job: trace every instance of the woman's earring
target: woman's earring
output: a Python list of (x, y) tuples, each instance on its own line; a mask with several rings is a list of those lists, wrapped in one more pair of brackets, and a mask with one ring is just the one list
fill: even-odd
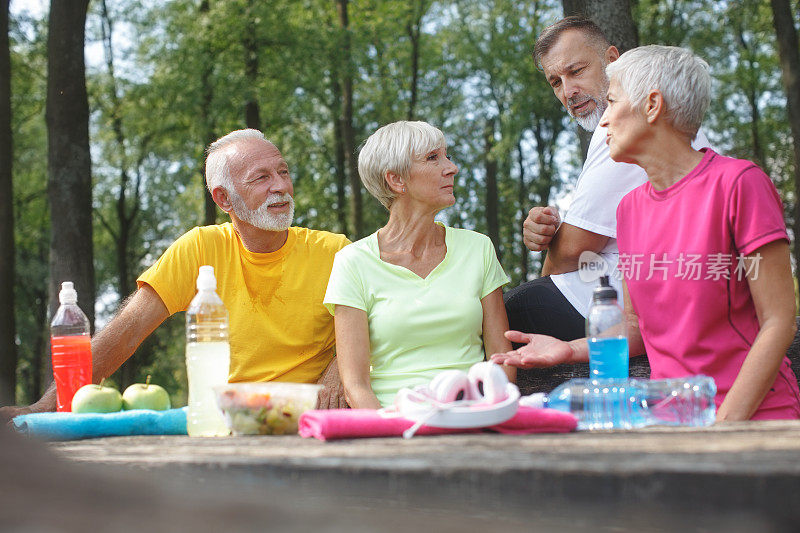
[(404, 187), (403, 185), (401, 192), (404, 194), (406, 191), (405, 185)]

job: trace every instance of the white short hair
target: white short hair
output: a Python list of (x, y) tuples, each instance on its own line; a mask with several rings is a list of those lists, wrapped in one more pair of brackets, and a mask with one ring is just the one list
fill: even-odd
[(434, 126), (422, 121), (398, 121), (381, 127), (367, 139), (360, 151), (358, 161), (358, 169), (360, 177), (366, 189), (389, 210), (396, 196), (386, 181), (387, 172), (393, 172), (404, 178), (408, 177), (413, 160), (423, 157), (426, 153), (444, 146), (445, 142), (444, 134)]
[(665, 115), (675, 129), (694, 139), (710, 102), (711, 77), (708, 64), (688, 50), (678, 47), (649, 45), (629, 50), (607, 66), (606, 71), (609, 78), (614, 78), (625, 93), (634, 108), (643, 106), (650, 91), (658, 90), (663, 96), (666, 107)]
[(263, 133), (255, 129), (243, 129), (232, 131), (209, 145), (206, 151), (207, 155), (205, 169), (205, 175), (207, 187), (210, 193), (214, 188), (221, 187), (229, 193), (234, 191), (229, 165), (229, 158), (233, 151), (228, 149), (238, 143), (246, 140), (255, 139), (262, 140), (268, 143), (273, 144), (266, 139)]

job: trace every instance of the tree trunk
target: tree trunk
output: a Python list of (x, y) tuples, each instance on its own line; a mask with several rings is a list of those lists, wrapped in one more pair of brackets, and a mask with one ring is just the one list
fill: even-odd
[(245, 105), (245, 122), (248, 128), (261, 130), (260, 109), (257, 99), (257, 89), (259, 78), (259, 55), (258, 44), (256, 38), (256, 26), (254, 21), (253, 8), (253, 0), (248, 0), (246, 13), (247, 23), (247, 30), (244, 37), (245, 67), (245, 72), (248, 83), (248, 99)]
[[(200, 178), (203, 185), (204, 195), (204, 210), (203, 225), (213, 225), (217, 223), (217, 206), (211, 194), (205, 186), (205, 152), (202, 157), (202, 159)], [(214, 126), (213, 123), (207, 124), (207, 128), (205, 138), (205, 146), (209, 145), (215, 141), (217, 137), (214, 131)]]
[[(212, 111), (213, 99), (213, 88), (211, 79), (214, 59), (214, 53), (206, 38), (206, 45), (203, 54), (203, 65), (201, 74), (202, 96), (202, 104), (201, 115), (206, 128), (205, 135), (205, 146), (209, 145), (217, 139), (214, 116)], [(216, 225), (217, 217), (217, 206), (205, 185), (205, 153), (202, 158), (200, 178), (204, 192), (204, 210), (203, 225)], [(199, 13), (205, 27), (205, 33), (209, 35), (210, 15), (210, 0), (202, 0), (199, 7)]]
[(410, 67), (411, 73), (410, 99), (407, 114), (407, 120), (414, 120), (418, 95), (419, 60), (420, 52), (421, 26), (422, 19), (426, 10), (425, 0), (419, 0), (412, 3), (409, 21), (406, 28), (411, 44), (411, 63)]
[[(31, 390), (29, 394), (28, 403), (32, 403), (39, 399), (45, 392), (44, 384), (50, 381), (52, 374), (52, 370), (47, 368), (51, 365), (45, 362), (50, 361), (49, 354), (46, 353), (49, 339), (49, 326), (47, 322), (48, 298), (47, 289), (43, 287), (35, 289), (38, 297), (34, 297), (33, 301), (37, 303), (34, 312), (35, 324), (39, 327), (35, 330), (40, 333), (35, 339), (31, 364), (32, 371)], [(42, 262), (46, 261), (46, 250), (43, 250), (42, 257)]]
[(500, 246), (498, 191), (498, 163), (495, 155), (491, 153), (495, 143), (494, 135), (495, 131), (495, 124), (493, 119), (487, 119), (484, 132), (484, 152), (485, 170), (486, 192), (486, 211), (487, 233), (494, 244), (498, 259), (501, 259)]
[[(118, 92), (114, 64), (113, 33), (113, 22), (108, 13), (106, 0), (101, 1), (101, 32), (104, 45), (105, 59), (109, 77), (109, 89), (108, 94), (112, 129), (119, 153), (119, 190), (116, 202), (116, 224), (113, 226), (102, 221), (114, 240), (116, 249), (117, 287), (120, 302), (134, 290), (135, 282), (131, 275), (130, 263), (132, 254), (130, 249), (137, 218), (140, 212), (140, 178), (131, 185), (129, 158), (127, 152), (122, 117), (122, 105)], [(135, 361), (132, 357), (119, 368), (120, 386), (126, 386), (133, 382)], [(128, 192), (132, 187), (133, 197), (129, 200)]]
[(773, 22), (776, 32), (783, 82), (787, 97), (787, 112), (793, 138), (794, 158), (794, 206), (793, 213), (794, 253), (796, 272), (796, 276), (800, 282), (800, 247), (797, 242), (800, 235), (800, 53), (798, 49), (798, 38), (790, 3), (786, 0), (771, 0), (773, 15)]
[[(538, 178), (533, 192), (538, 196), (538, 205), (545, 206), (550, 205), (550, 196), (553, 185), (555, 170), (553, 165), (556, 146), (556, 140), (561, 130), (561, 123), (558, 119), (553, 120), (537, 119), (534, 125), (533, 132), (536, 143), (538, 170)], [(546, 255), (546, 251), (542, 254), (539, 269), (540, 276)]]
[(637, 28), (632, 18), (630, 0), (562, 0), (564, 16), (577, 15), (583, 15), (589, 18), (601, 28), (610, 42), (618, 48), (621, 53), (636, 47), (639, 41)]
[[(346, 161), (342, 131), (341, 112), (341, 97), (342, 91), (338, 71), (334, 70), (332, 77), (332, 93), (333, 99), (331, 110), (333, 119), (334, 133), (335, 169), (336, 176), (337, 218), (339, 225), (339, 231), (344, 234), (349, 234), (348, 229), (348, 222), (346, 202), (346, 192), (347, 180)], [(335, 61), (334, 57), (331, 61)]]
[(340, 27), (342, 34), (342, 55), (344, 66), (341, 72), (342, 76), (342, 98), (341, 133), (350, 189), (350, 228), (353, 232), (351, 236), (355, 239), (364, 237), (362, 194), (362, 187), (359, 177), (355, 152), (355, 137), (353, 125), (353, 70), (351, 54), (351, 44), (348, 11), (348, 0), (336, 0)]
[[(522, 135), (517, 141), (517, 149), (519, 176), (518, 189), (518, 197), (519, 215), (517, 228), (521, 236), (522, 227), (527, 216), (530, 203), (528, 195), (528, 185), (526, 182), (524, 159), (524, 153), (522, 147)], [(530, 252), (524, 242), (520, 241), (520, 268), (521, 282), (523, 283), (528, 280)]]
[(759, 76), (758, 67), (757, 63), (753, 61), (753, 53), (752, 46), (747, 42), (741, 20), (738, 22), (736, 30), (737, 39), (742, 53), (743, 61), (747, 69), (747, 78), (743, 83), (745, 94), (751, 113), (751, 117), (750, 126), (753, 155), (754, 160), (765, 172), (769, 173), (764, 155), (759, 132), (760, 118), (760, 113), (758, 105), (759, 96), (757, 84), (756, 80)]
[(88, 0), (76, 0), (69, 2), (51, 0), (48, 39), (48, 70), (46, 116), (48, 135), (48, 196), (50, 211), (51, 230), (49, 263), (50, 269), (49, 298), (51, 316), (57, 307), (61, 281), (74, 281), (79, 297), (79, 305), (94, 325), (95, 282), (93, 262), (92, 219), (92, 189), (88, 126), (89, 114), (85, 76), (84, 49), (85, 26)]
[[(611, 43), (617, 47), (621, 53), (638, 46), (638, 31), (632, 17), (629, 0), (562, 0), (564, 16), (583, 15), (589, 18), (599, 26)], [(581, 127), (577, 127), (583, 159), (585, 159), (592, 134)]]
[[(394, 64), (394, 58), (390, 52), (383, 34), (378, 33), (373, 36), (372, 43), (375, 56), (373, 61), (376, 74), (376, 81), (379, 87), (375, 101), (376, 107), (374, 117), (374, 121), (379, 125), (384, 125), (397, 120), (397, 114), (395, 111), (398, 101), (398, 94), (394, 86), (395, 81), (394, 76), (390, 70), (390, 64)], [(410, 110), (406, 110), (407, 116)]]
[(129, 246), (134, 219), (138, 212), (138, 191), (134, 191), (134, 204), (129, 213), (127, 193), (131, 183), (128, 166), (128, 155), (126, 149), (122, 120), (122, 106), (117, 90), (117, 82), (115, 74), (113, 44), (113, 24), (108, 14), (106, 1), (102, 0), (101, 4), (102, 18), (101, 30), (105, 47), (106, 65), (109, 77), (109, 99), (112, 130), (119, 150), (119, 191), (116, 203), (116, 229), (108, 227), (116, 244), (117, 275), (118, 279), (117, 288), (120, 298), (125, 298), (132, 290), (133, 282), (129, 273), (129, 259), (130, 255)]
[(0, 0), (0, 249), (2, 253), (0, 260), (0, 300), (2, 307), (0, 311), (0, 405), (10, 405), (15, 403), (17, 353), (15, 340), (14, 289), (15, 265), (12, 165), (13, 156), (11, 116), (10, 53), (9, 30), (9, 0)]

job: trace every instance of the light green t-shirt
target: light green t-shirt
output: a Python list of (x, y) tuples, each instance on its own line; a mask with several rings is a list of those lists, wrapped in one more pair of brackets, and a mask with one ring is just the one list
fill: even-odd
[(473, 364), (485, 359), (482, 337), (483, 312), (480, 299), (508, 282), (489, 237), (472, 231), (445, 227), (446, 254), (444, 260), (424, 279), (407, 269), (381, 260), (376, 233), (345, 247), (336, 254), (331, 275), (323, 303), (333, 315), (336, 304), (364, 310), (368, 315), (371, 354), (371, 386), (382, 406), (391, 405), (399, 388), (426, 384), (440, 371), (448, 369), (466, 370)]

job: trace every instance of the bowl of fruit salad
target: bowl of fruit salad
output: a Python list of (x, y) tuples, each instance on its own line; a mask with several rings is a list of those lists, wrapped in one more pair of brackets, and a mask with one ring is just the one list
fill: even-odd
[(217, 403), (224, 415), (227, 424), (234, 435), (273, 435), (296, 434), (298, 430), (298, 419), (303, 412), (316, 407), (318, 395), (323, 385), (283, 382), (264, 382), (260, 383), (233, 383), (214, 387)]

